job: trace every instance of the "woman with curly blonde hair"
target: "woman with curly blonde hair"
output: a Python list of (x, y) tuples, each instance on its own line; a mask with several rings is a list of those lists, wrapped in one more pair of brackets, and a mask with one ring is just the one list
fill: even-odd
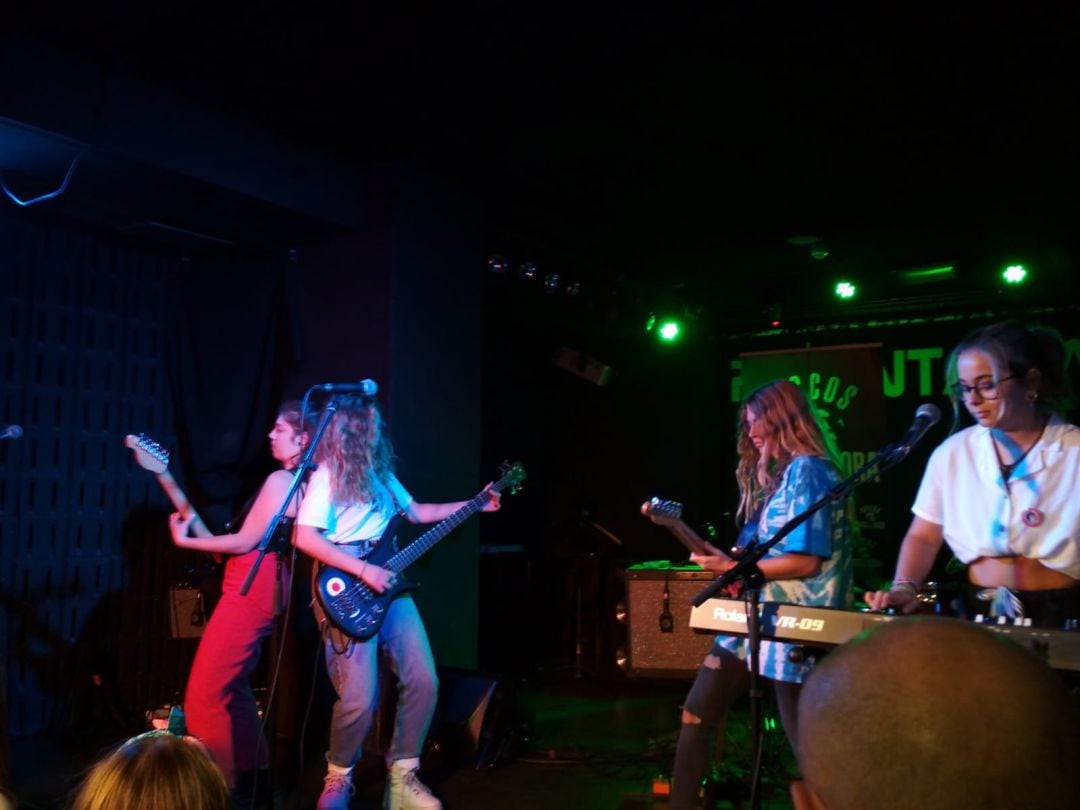
[[(374, 637), (361, 641), (324, 626), (326, 665), (338, 697), (333, 709), (324, 788), (317, 805), (320, 810), (345, 810), (353, 793), (352, 770), (358, 760), (377, 707), (378, 667), (377, 652), (381, 643), (390, 654), (399, 683), (394, 732), (386, 758), (389, 771), (385, 809), (440, 808), (441, 804), (416, 776), (420, 754), (436, 706), (438, 685), (435, 667), (424, 624), (412, 599), (404, 593), (389, 603), (382, 626)], [(318, 561), (356, 577), (378, 594), (392, 585), (394, 572), (364, 560), (374, 549), (397, 513), (414, 523), (433, 523), (449, 517), (469, 502), (417, 503), (394, 474), (392, 449), (376, 402), (371, 397), (339, 397), (318, 451), (317, 465), (298, 515), (295, 546)], [(498, 493), (491, 492), (483, 511), (493, 511), (499, 508)]]
[[(738, 515), (743, 524), (739, 545), (770, 539), (792, 518), (826, 495), (839, 481), (835, 456), (805, 394), (789, 380), (776, 380), (757, 389), (746, 398), (738, 413), (736, 477), (740, 493)], [(762, 601), (846, 608), (850, 602), (851, 571), (848, 526), (844, 504), (833, 504), (821, 510), (771, 548), (758, 566), (766, 580), (761, 590)], [(705, 660), (684, 703), (674, 765), (671, 807), (675, 810), (697, 807), (698, 793), (708, 762), (710, 745), (722, 728), (729, 708), (750, 686), (745, 638), (719, 635)], [(798, 693), (812, 662), (793, 660), (792, 645), (762, 639), (759, 655), (759, 672), (774, 682), (778, 708), (790, 743), (794, 744)], [(691, 554), (691, 560), (719, 575), (736, 565), (732, 557), (704, 543), (710, 554)]]

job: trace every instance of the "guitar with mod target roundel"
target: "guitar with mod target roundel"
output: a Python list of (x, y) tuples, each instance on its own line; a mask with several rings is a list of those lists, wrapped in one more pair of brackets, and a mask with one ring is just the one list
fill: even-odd
[(406, 581), (401, 572), (472, 515), (481, 511), (489, 499), (489, 491), (497, 493), (507, 490), (512, 493), (518, 492), (525, 478), (525, 472), (520, 463), (504, 462), (500, 467), (500, 478), (451, 515), (438, 523), (398, 552), (395, 540), (398, 525), (403, 518), (400, 514), (394, 517), (372, 551), (363, 558), (365, 562), (387, 569), (395, 574), (393, 582), (383, 593), (376, 593), (361, 580), (333, 566), (320, 565), (315, 576), (315, 594), (328, 619), (346, 635), (359, 640), (366, 640), (376, 635), (384, 622), (387, 609), (392, 601), (415, 587)]

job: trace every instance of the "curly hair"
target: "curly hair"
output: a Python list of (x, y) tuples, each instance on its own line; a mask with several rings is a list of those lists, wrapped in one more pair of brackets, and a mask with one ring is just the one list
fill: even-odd
[[(737, 517), (742, 523), (750, 519), (759, 503), (775, 489), (787, 465), (793, 457), (800, 455), (818, 456), (837, 464), (838, 455), (822, 428), (806, 395), (790, 381), (781, 379), (763, 385), (748, 395), (738, 411), (737, 444), (738, 461), (736, 475), (740, 496)], [(749, 410), (763, 427), (764, 444), (761, 450), (754, 446), (747, 429), (746, 417)]]
[(331, 481), (331, 500), (336, 505), (350, 505), (358, 503), (373, 503), (385, 515), (393, 512), (393, 500), (386, 483), (393, 472), (393, 449), (385, 432), (381, 413), (375, 401), (369, 397), (343, 396), (337, 399), (338, 407), (328, 424), (318, 452), (318, 463), (327, 468)]

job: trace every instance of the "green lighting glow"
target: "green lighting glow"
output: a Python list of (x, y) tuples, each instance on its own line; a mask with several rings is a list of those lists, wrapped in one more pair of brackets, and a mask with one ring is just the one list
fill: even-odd
[(924, 268), (912, 269), (906, 271), (901, 275), (905, 281), (912, 284), (923, 283), (946, 280), (955, 276), (955, 265), (940, 265), (942, 266)]
[(1023, 265), (1017, 264), (1006, 267), (1002, 273), (1002, 277), (1006, 283), (1015, 285), (1024, 282), (1027, 276), (1027, 270)]
[(852, 283), (847, 281), (841, 281), (836, 284), (835, 293), (839, 298), (847, 300), (855, 297), (857, 290), (856, 286)]
[(652, 330), (656, 326), (657, 319), (655, 314), (650, 313), (645, 325), (645, 331), (648, 332)]
[(660, 325), (658, 332), (659, 337), (664, 341), (673, 342), (678, 339), (681, 333), (681, 329), (679, 323), (675, 321), (666, 321)]

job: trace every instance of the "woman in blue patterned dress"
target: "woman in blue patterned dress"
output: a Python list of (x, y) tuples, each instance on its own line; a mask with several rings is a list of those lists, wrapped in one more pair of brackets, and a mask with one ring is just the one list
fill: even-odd
[[(803, 391), (785, 379), (763, 385), (748, 396), (739, 410), (736, 476), (740, 490), (739, 517), (763, 543), (772, 537), (785, 524), (828, 493), (839, 480), (834, 454)], [(758, 564), (766, 580), (761, 590), (761, 601), (848, 608), (851, 590), (851, 557), (845, 504), (830, 504), (781, 540)], [(696, 808), (700, 785), (708, 765), (711, 742), (717, 739), (729, 708), (750, 686), (745, 637), (719, 636), (709, 652), (684, 703), (673, 773), (671, 810)], [(792, 645), (762, 639), (759, 657), (760, 673), (774, 683), (779, 712), (790, 743), (795, 740), (798, 694), (811, 662), (799, 662), (788, 655)], [(736, 563), (723, 553), (712, 555), (691, 555), (692, 561), (720, 575)]]

